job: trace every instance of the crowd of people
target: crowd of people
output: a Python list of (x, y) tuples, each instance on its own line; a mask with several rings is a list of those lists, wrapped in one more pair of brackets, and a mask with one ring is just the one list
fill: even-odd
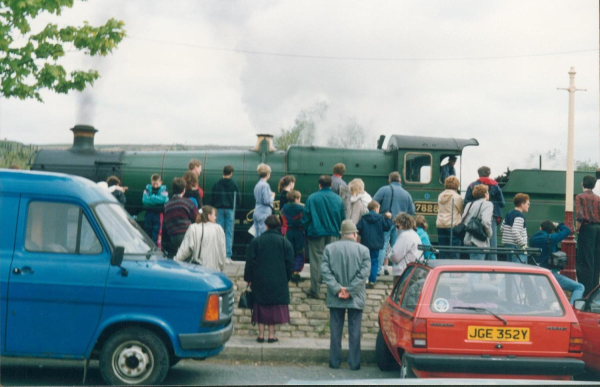
[[(259, 325), (258, 342), (263, 343), (267, 326), (267, 343), (277, 342), (274, 325), (289, 323), (289, 281), (300, 282), (306, 255), (310, 256), (310, 288), (306, 291), (309, 298), (320, 299), (320, 285), (327, 284), (326, 303), (330, 311), (331, 346), (329, 367), (338, 368), (341, 361), (341, 337), (346, 312), (348, 316), (350, 342), (349, 363), (351, 370), (360, 368), (360, 330), (366, 288), (374, 288), (379, 275), (389, 275), (389, 263), (395, 281), (407, 266), (419, 258), (436, 259), (434, 252), (418, 250), (418, 245), (431, 245), (427, 222), (422, 215), (415, 216), (415, 205), (411, 196), (403, 187), (400, 173), (389, 173), (387, 184), (379, 188), (373, 196), (366, 192), (364, 181), (358, 177), (346, 184), (344, 163), (335, 164), (332, 175), (321, 175), (317, 181), (319, 190), (309, 195), (303, 205), (301, 193), (295, 189), (296, 178), (290, 174), (281, 178), (278, 185), (280, 207), (277, 214), (274, 208), (276, 194), (270, 187), (271, 168), (263, 163), (257, 167), (258, 181), (254, 188), (253, 238), (247, 248), (244, 278), (254, 293), (253, 322)], [(550, 269), (562, 288), (572, 293), (571, 302), (587, 294), (598, 285), (600, 274), (600, 205), (599, 172), (584, 177), (582, 184), (584, 192), (576, 196), (575, 215), (579, 236), (576, 261), (578, 282), (560, 274), (559, 269), (551, 265), (549, 257), (573, 231), (564, 224), (544, 219), (537, 233), (528, 239), (525, 215), (530, 207), (530, 196), (519, 192), (513, 199), (514, 208), (503, 217), (502, 210), (506, 205), (501, 187), (490, 176), (490, 168), (483, 166), (478, 169), (479, 178), (468, 186), (464, 200), (459, 192), (460, 183), (454, 170), (455, 157), (441, 168), (445, 190), (439, 194), (436, 224), (439, 246), (471, 246), (470, 260), (497, 260), (497, 253), (484, 251), (498, 246), (498, 229), (502, 230), (502, 244), (515, 250), (506, 259), (527, 265), (529, 256), (521, 252), (528, 247), (540, 248), (539, 265)], [(230, 165), (223, 167), (223, 176), (212, 188), (212, 206), (203, 205), (203, 190), (197, 185), (203, 164), (193, 159), (182, 178), (173, 178), (171, 199), (159, 175), (153, 175), (143, 194), (146, 232), (160, 247), (163, 225), (170, 239), (175, 261), (186, 261), (222, 271), (231, 259), (235, 212), (241, 198), (238, 187), (232, 178), (234, 170)], [(108, 183), (114, 196), (123, 203), (125, 189), (115, 176)], [(459, 250), (440, 253), (438, 258), (459, 259)]]

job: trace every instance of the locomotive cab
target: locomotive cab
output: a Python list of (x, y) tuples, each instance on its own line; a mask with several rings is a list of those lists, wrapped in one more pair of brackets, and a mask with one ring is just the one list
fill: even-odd
[(464, 148), (468, 146), (479, 146), (477, 139), (460, 139), (394, 135), (389, 138), (387, 151), (396, 154), (397, 170), (401, 173), (403, 186), (411, 195), (415, 204), (416, 215), (424, 215), (429, 225), (432, 242), (437, 242), (437, 236), (435, 230), (435, 222), (438, 210), (437, 197), (445, 188), (442, 179), (442, 170), (449, 162), (451, 158), (457, 158), (454, 167), (456, 174), (460, 179), (460, 159)]

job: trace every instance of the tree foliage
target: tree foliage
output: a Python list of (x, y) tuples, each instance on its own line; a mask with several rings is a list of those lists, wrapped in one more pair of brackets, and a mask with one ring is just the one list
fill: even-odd
[(579, 171), (594, 172), (598, 169), (599, 165), (598, 162), (593, 163), (590, 159), (586, 159), (588, 160), (575, 160), (575, 167), (576, 171)]
[(356, 119), (352, 118), (344, 125), (340, 125), (339, 129), (331, 133), (327, 141), (328, 146), (340, 148), (367, 148), (368, 146), (364, 127), (357, 123)]
[(325, 119), (327, 111), (329, 107), (326, 102), (319, 102), (311, 107), (300, 111), (295, 119), (294, 124), (290, 129), (281, 129), (281, 134), (274, 137), (274, 145), (277, 149), (286, 150), (289, 145), (313, 145), (315, 141), (315, 136), (317, 125)]
[(75, 0), (0, 0), (0, 69), (1, 77), (0, 94), (7, 98), (16, 97), (23, 100), (33, 98), (42, 101), (39, 90), (48, 89), (60, 93), (66, 93), (70, 90), (82, 91), (86, 86), (91, 85), (100, 77), (96, 70), (76, 70), (69, 73), (57, 62), (65, 56), (65, 45), (70, 44), (77, 50), (91, 56), (106, 56), (125, 38), (124, 23), (112, 18), (103, 25), (94, 27), (85, 22), (79, 27), (70, 26), (62, 27), (52, 23), (48, 24), (40, 31), (32, 31), (30, 21), (45, 12), (59, 16), (63, 9), (72, 7)]

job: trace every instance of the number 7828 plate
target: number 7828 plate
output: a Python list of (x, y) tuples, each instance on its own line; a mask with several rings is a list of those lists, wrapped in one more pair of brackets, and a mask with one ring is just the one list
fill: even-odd
[(513, 327), (509, 328), (499, 327), (473, 326), (468, 326), (467, 339), (469, 340), (478, 341), (482, 340), (487, 341), (523, 342), (527, 342), (531, 341), (530, 334), (530, 328), (523, 328)]
[(421, 214), (434, 215), (438, 213), (438, 203), (436, 202), (414, 201), (415, 209), (415, 213), (417, 214)]

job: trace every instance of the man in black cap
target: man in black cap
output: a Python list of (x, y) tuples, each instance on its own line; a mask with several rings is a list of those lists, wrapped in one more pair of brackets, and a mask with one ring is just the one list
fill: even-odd
[(456, 172), (454, 166), (457, 160), (457, 156), (450, 156), (448, 159), (448, 163), (442, 166), (441, 168), (440, 175), (440, 179), (441, 183), (444, 183), (446, 179), (450, 176), (456, 176)]

